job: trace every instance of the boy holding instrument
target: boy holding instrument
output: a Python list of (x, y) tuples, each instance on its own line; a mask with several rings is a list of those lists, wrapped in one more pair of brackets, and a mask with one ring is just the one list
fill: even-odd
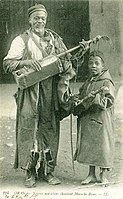
[(99, 51), (94, 51), (90, 53), (89, 64), (89, 70), (90, 76), (82, 86), (79, 90), (79, 94), (73, 114), (78, 116), (77, 121), (77, 144), (74, 159), (83, 164), (89, 165), (89, 173), (85, 180), (82, 181), (81, 184), (86, 184), (93, 183), (97, 182), (96, 172), (95, 171), (96, 167), (100, 167), (100, 173), (99, 175), (101, 183), (109, 182), (104, 175), (105, 171), (109, 171), (112, 168), (113, 164), (114, 139), (113, 124), (113, 112), (114, 98), (115, 100), (114, 93), (114, 83), (110, 75), (108, 70), (104, 69), (104, 61), (103, 54)]

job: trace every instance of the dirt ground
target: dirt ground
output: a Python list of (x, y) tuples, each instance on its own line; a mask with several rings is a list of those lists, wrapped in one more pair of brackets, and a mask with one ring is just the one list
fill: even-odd
[[(16, 106), (14, 100), (13, 95), (16, 89), (16, 85), (12, 84), (11, 85), (5, 84), (0, 86), (0, 105), (1, 109), (0, 114), (0, 184), (0, 199), (9, 198), (24, 199), (32, 198), (30, 199), (57, 198), (70, 198), (70, 199), (74, 198), (91, 199), (95, 198), (100, 199), (111, 199), (115, 198), (119, 199), (123, 199), (122, 191), (123, 185), (123, 121), (123, 110), (122, 108), (123, 104), (121, 96), (123, 92), (123, 88), (121, 88), (117, 94), (116, 103), (114, 125), (115, 123), (115, 133), (116, 137), (114, 166), (113, 170), (107, 173), (108, 178), (111, 183), (110, 185), (106, 187), (97, 185), (84, 186), (80, 185), (81, 180), (85, 178), (88, 172), (88, 166), (85, 166), (76, 162), (74, 164), (75, 170), (75, 174), (74, 176), (73, 168), (71, 150), (71, 145), (70, 122), (70, 116), (64, 119), (61, 123), (61, 130), (60, 143), (58, 157), (58, 164), (55, 171), (55, 175), (61, 179), (62, 183), (61, 185), (54, 186), (48, 185), (44, 182), (38, 182), (36, 188), (30, 189), (27, 190), (24, 186), (25, 175), (22, 171), (13, 169), (14, 158), (15, 150), (15, 120)], [(73, 147), (75, 152), (76, 138), (76, 117), (72, 117), (72, 133)], [(77, 84), (73, 87), (74, 92), (77, 92), (79, 85)], [(98, 176), (99, 171), (98, 168), (96, 171)]]

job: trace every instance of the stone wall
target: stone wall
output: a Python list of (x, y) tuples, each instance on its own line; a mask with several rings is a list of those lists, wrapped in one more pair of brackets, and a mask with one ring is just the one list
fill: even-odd
[(106, 42), (101, 42), (99, 49), (103, 51), (104, 53), (106, 66), (110, 69), (111, 74), (115, 80), (116, 81), (118, 81), (122, 79), (122, 48), (123, 48), (121, 44), (123, 31), (121, 30), (122, 18), (122, 11), (121, 7), (122, 5), (122, 1), (118, 0), (114, 1), (114, 0), (111, 1), (107, 0), (90, 0), (89, 2), (89, 6), (90, 26), (90, 37), (92, 38), (99, 34), (100, 35), (106, 35), (110, 37), (111, 41), (112, 41), (111, 46)]

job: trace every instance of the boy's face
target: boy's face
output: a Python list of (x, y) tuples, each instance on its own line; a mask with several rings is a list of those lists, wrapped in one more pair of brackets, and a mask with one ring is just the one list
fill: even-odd
[(92, 55), (89, 59), (89, 64), (88, 65), (90, 74), (93, 76), (95, 76), (101, 73), (102, 72), (104, 67), (103, 68), (104, 64), (101, 58), (97, 56), (93, 57)]

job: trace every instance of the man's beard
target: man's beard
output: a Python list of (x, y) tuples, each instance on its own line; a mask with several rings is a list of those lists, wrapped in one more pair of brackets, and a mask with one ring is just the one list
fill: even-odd
[(38, 26), (34, 28), (34, 32), (40, 36), (42, 37), (44, 34), (44, 30), (45, 26)]

